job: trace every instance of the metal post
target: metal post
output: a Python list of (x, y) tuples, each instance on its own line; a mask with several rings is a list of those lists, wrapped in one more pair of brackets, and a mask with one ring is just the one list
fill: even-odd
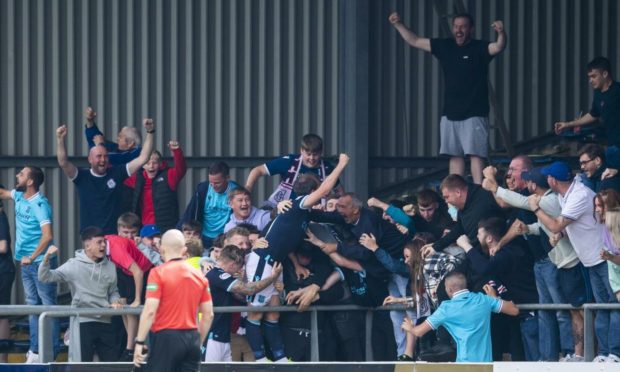
[(365, 345), (366, 357), (366, 361), (374, 361), (372, 347), (372, 334), (373, 314), (373, 310), (368, 310), (366, 313), (366, 322), (365, 326), (366, 330), (365, 335)]
[(589, 304), (583, 304), (584, 318), (584, 357), (586, 362), (592, 361), (595, 355), (594, 346), (594, 315), (593, 310), (589, 309)]
[(43, 312), (39, 317), (38, 321), (39, 325), (39, 332), (38, 336), (39, 348), (39, 356), (41, 363), (48, 363), (54, 361), (54, 349), (53, 351), (54, 340), (52, 340), (52, 325), (47, 316), (47, 312)]
[(318, 314), (317, 310), (312, 310), (311, 313), (311, 361), (315, 362), (320, 360), (319, 352), (318, 327)]

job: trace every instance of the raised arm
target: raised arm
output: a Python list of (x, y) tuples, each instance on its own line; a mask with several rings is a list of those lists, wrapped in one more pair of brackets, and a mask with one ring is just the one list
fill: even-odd
[(347, 165), (349, 161), (349, 156), (344, 153), (340, 155), (338, 164), (332, 172), (321, 184), (318, 189), (312, 192), (305, 200), (302, 207), (310, 207), (316, 204), (323, 198), (328, 195), (331, 190), (333, 189), (337, 182), (344, 169)]
[(491, 26), (497, 33), (497, 39), (495, 42), (488, 44), (488, 50), (489, 54), (493, 56), (499, 54), (505, 49), (507, 40), (506, 35), (504, 28), (503, 21), (497, 19)]
[(139, 156), (128, 163), (127, 164), (127, 169), (130, 175), (136, 172), (148, 161), (151, 154), (153, 150), (155, 129), (153, 120), (149, 118), (143, 119), (143, 125), (145, 129), (147, 134), (144, 142)]
[(237, 294), (241, 294), (245, 296), (256, 294), (266, 288), (271, 284), (277, 280), (279, 276), (282, 271), (282, 265), (279, 263), (274, 263), (272, 270), (272, 274), (268, 277), (259, 281), (253, 282), (244, 282), (240, 280), (236, 280), (235, 283), (231, 289), (230, 292)]
[(0, 188), (0, 199), (5, 199), (3, 200), (11, 199), (11, 194), (10, 190), (4, 189), (5, 188)]
[(254, 167), (250, 172), (246, 181), (245, 188), (250, 191), (251, 191), (253, 187), (256, 182), (260, 177), (268, 175), (268, 172), (265, 164), (261, 164), (261, 165)]
[(404, 40), (410, 45), (416, 48), (429, 52), (431, 51), (431, 46), (430, 39), (420, 37), (414, 33), (404, 25), (401, 21), (400, 16), (397, 12), (393, 12), (389, 17), (390, 22), (399, 33)]
[(74, 179), (77, 173), (77, 169), (68, 159), (65, 144), (65, 140), (67, 133), (67, 126), (63, 124), (56, 130), (57, 142), (57, 158), (59, 165), (62, 169), (65, 175), (70, 179)]

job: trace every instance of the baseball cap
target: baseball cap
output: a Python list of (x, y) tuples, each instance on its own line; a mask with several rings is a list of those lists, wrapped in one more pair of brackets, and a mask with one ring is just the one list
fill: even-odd
[(546, 176), (541, 173), (542, 168), (540, 166), (529, 171), (523, 171), (521, 174), (521, 178), (526, 181), (530, 181), (543, 188), (548, 189), (549, 187)]
[(152, 224), (146, 224), (148, 225), (144, 225), (140, 231), (140, 237), (152, 237), (154, 236), (161, 235), (161, 233), (156, 225)]
[(548, 166), (541, 169), (541, 174), (545, 176), (550, 176), (554, 178), (559, 181), (568, 181), (572, 180), (572, 172), (570, 168), (567, 163), (560, 161), (556, 161)]

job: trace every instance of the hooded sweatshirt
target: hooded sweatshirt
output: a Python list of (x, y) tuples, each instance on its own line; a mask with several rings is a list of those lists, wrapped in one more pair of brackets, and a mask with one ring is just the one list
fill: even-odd
[[(83, 308), (109, 308), (111, 303), (118, 301), (120, 297), (117, 286), (116, 266), (105, 257), (101, 261), (96, 262), (87, 257), (83, 250), (77, 250), (74, 258), (69, 259), (66, 263), (54, 270), (50, 270), (50, 266), (49, 262), (42, 261), (38, 270), (38, 274), (39, 280), (45, 283), (58, 282), (64, 282), (68, 283), (72, 296), (72, 306)], [(106, 322), (111, 320), (107, 317), (94, 317), (92, 318), (80, 317), (80, 322), (89, 322), (93, 321)]]

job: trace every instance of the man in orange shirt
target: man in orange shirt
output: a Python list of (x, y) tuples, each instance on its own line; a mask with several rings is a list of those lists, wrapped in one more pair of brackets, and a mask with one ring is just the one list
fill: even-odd
[[(183, 258), (187, 250), (183, 234), (178, 230), (173, 229), (166, 232), (162, 237), (160, 250), (164, 264), (152, 269), (148, 279), (145, 305), (141, 314), (138, 332), (135, 342), (134, 365), (138, 367), (145, 363), (144, 347), (147, 335), (150, 329), (150, 348), (147, 367), (147, 371), (198, 371), (200, 367), (201, 347), (209, 330), (213, 317), (213, 309), (208, 281), (200, 271), (187, 264)], [(197, 326), (197, 309), (203, 314)]]

